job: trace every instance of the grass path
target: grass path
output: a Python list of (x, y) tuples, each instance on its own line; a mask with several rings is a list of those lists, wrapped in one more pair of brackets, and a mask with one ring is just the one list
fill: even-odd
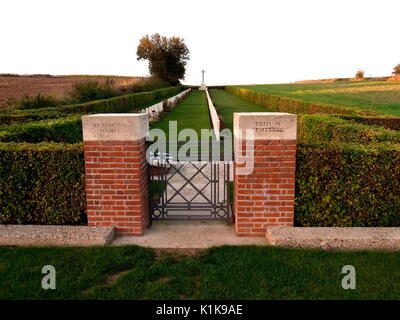
[(222, 116), (225, 126), (233, 131), (233, 112), (266, 112), (267, 110), (235, 95), (224, 90), (218, 90), (214, 89), (209, 91), (218, 113)]
[(183, 129), (188, 128), (194, 129), (200, 138), (200, 129), (211, 129), (212, 127), (209, 114), (206, 96), (204, 91), (193, 90), (191, 94), (185, 99), (175, 108), (159, 121), (151, 125), (151, 128), (158, 128), (163, 130), (167, 135), (167, 140), (169, 133), (169, 121), (177, 121), (178, 132)]
[[(0, 247), (0, 299), (400, 299), (400, 252), (343, 252), (291, 249), (264, 246), (216, 247), (194, 257), (174, 257), (166, 255), (156, 259), (152, 250), (134, 246), (117, 247), (63, 248), (52, 248)], [(43, 265), (53, 265), (56, 270), (56, 290), (45, 290), (40, 286), (43, 276), (41, 272)], [(340, 284), (344, 276), (341, 272), (343, 265), (353, 265), (356, 269), (356, 290), (343, 290)]]

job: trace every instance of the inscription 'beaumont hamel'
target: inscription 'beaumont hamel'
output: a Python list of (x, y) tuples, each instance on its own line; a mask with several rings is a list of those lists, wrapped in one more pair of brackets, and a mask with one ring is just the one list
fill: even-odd
[(123, 122), (94, 122), (92, 125), (93, 127), (97, 132), (99, 136), (109, 136), (114, 134), (118, 134), (120, 132), (120, 128), (124, 128), (127, 127), (127, 123)]
[(141, 139), (148, 135), (149, 126), (148, 125), (148, 114), (136, 114), (132, 113), (127, 114), (121, 113), (119, 114), (100, 114), (84, 116), (82, 118), (84, 141), (133, 141)]

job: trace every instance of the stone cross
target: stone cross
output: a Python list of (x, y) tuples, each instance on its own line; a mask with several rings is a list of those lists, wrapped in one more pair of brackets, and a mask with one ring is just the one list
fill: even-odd
[(206, 86), (204, 82), (204, 75), (205, 71), (204, 69), (200, 72), (202, 72), (202, 83), (200, 87), (200, 90), (206, 90)]

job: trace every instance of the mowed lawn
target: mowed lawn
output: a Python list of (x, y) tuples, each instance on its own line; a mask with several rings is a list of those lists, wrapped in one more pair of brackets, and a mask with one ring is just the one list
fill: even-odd
[[(189, 128), (195, 130), (200, 138), (201, 129), (212, 129), (205, 92), (197, 90), (193, 90), (191, 94), (187, 97), (177, 106), (163, 118), (159, 121), (151, 125), (151, 128), (156, 128), (161, 129), (167, 134), (167, 140), (169, 140), (169, 125), (170, 121), (177, 121), (178, 134), (183, 129)], [(175, 138), (170, 140), (176, 140)]]
[(280, 96), (284, 96), (311, 102), (341, 105), (377, 111), (383, 114), (390, 115), (400, 116), (400, 82), (356, 81), (358, 82), (345, 81), (341, 82), (322, 83), (312, 84), (281, 84), (261, 85), (239, 86), (261, 92)]
[(264, 108), (254, 104), (246, 100), (224, 90), (220, 90), (212, 89), (210, 92), (211, 97), (219, 115), (222, 116), (225, 127), (233, 130), (233, 112), (264, 112), (269, 111)]
[[(0, 247), (0, 299), (400, 299), (400, 252), (342, 252), (296, 249), (287, 249), (267, 246), (215, 247), (195, 256), (178, 256), (162, 255), (157, 258), (152, 250), (135, 246), (117, 247), (53, 248)], [(41, 272), (43, 265), (53, 265), (56, 271), (56, 290), (45, 290), (40, 286), (44, 276)], [(341, 285), (344, 276), (341, 272), (344, 265), (353, 265), (356, 270), (356, 290), (344, 290)]]

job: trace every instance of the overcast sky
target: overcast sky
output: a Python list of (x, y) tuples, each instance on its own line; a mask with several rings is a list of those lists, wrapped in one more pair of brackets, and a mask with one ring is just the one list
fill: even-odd
[(353, 76), (358, 68), (364, 69), (366, 75), (380, 76), (389, 75), (394, 65), (400, 62), (400, 26), (399, 22), (400, 0), (375, 0), (315, 0), (225, 0), (158, 0), (114, 0), (110, 1), (94, 0), (0, 0), (0, 33), (1, 37), (0, 64), (0, 73), (101, 74), (141, 76), (148, 74), (147, 62), (136, 60), (136, 48), (142, 35), (158, 32), (163, 35), (183, 37), (191, 53), (185, 83), (198, 85), (201, 81), (201, 68), (206, 70), (206, 85), (292, 82), (297, 80)]

